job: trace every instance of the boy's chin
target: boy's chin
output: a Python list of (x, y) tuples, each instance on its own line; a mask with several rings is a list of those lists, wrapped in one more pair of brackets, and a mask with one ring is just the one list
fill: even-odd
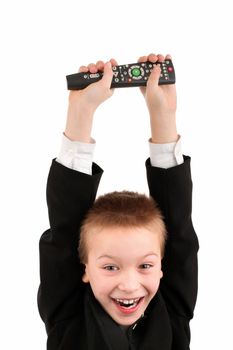
[(112, 317), (113, 319), (119, 326), (127, 328), (134, 324), (139, 319), (143, 315), (141, 314), (137, 315), (131, 316), (129, 318), (117, 317), (114, 315)]

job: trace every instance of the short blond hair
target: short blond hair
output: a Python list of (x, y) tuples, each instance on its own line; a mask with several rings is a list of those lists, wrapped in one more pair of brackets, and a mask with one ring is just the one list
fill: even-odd
[(125, 228), (133, 228), (144, 227), (152, 231), (159, 235), (161, 252), (161, 256), (164, 256), (165, 243), (167, 234), (162, 214), (160, 210), (152, 197), (149, 197), (143, 194), (139, 194), (138, 192), (124, 191), (119, 192), (115, 191), (98, 197), (91, 208), (88, 212), (81, 226), (79, 245), (78, 249), (80, 261), (83, 263), (87, 263), (88, 258), (87, 235), (92, 232), (99, 231), (104, 228), (120, 227)]

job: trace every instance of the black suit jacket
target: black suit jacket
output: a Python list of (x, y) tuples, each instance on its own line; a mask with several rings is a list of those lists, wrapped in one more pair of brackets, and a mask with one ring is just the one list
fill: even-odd
[(95, 298), (89, 285), (82, 282), (83, 267), (80, 263), (77, 251), (80, 225), (87, 211), (92, 205), (95, 199), (100, 179), (103, 172), (99, 165), (93, 164), (93, 176), (87, 175), (67, 168), (53, 160), (48, 179), (47, 188), (47, 200), (50, 223), (50, 229), (44, 232), (40, 240), (40, 275), (41, 281), (38, 292), (38, 304), (40, 315), (45, 324), (48, 337), (47, 346), (48, 350), (162, 350), (188, 350), (190, 342), (190, 330), (189, 323), (193, 315), (197, 292), (197, 262), (198, 240), (193, 227), (191, 218), (192, 198), (192, 183), (190, 171), (190, 157), (184, 157), (184, 163), (178, 166), (167, 169), (152, 167), (149, 158), (146, 162), (147, 177), (150, 194), (159, 205), (164, 215), (169, 237), (166, 246), (166, 250), (162, 265), (164, 275), (160, 283), (160, 287), (156, 295), (149, 304), (144, 316), (131, 326), (126, 335), (121, 329), (102, 308)]

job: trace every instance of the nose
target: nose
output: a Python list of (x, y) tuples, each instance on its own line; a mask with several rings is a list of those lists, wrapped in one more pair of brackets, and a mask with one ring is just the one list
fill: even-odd
[(137, 274), (136, 271), (130, 270), (128, 270), (121, 273), (118, 285), (118, 289), (128, 294), (134, 292), (138, 290), (140, 286), (140, 282)]

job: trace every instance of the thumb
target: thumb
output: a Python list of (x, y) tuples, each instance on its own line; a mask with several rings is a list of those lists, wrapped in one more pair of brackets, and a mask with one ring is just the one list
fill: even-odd
[(104, 72), (103, 74), (102, 81), (104, 85), (110, 88), (112, 81), (113, 73), (112, 69), (112, 65), (110, 61), (104, 64)]
[(156, 64), (153, 69), (148, 80), (147, 85), (147, 86), (149, 85), (158, 86), (160, 76), (161, 72), (160, 64)]

